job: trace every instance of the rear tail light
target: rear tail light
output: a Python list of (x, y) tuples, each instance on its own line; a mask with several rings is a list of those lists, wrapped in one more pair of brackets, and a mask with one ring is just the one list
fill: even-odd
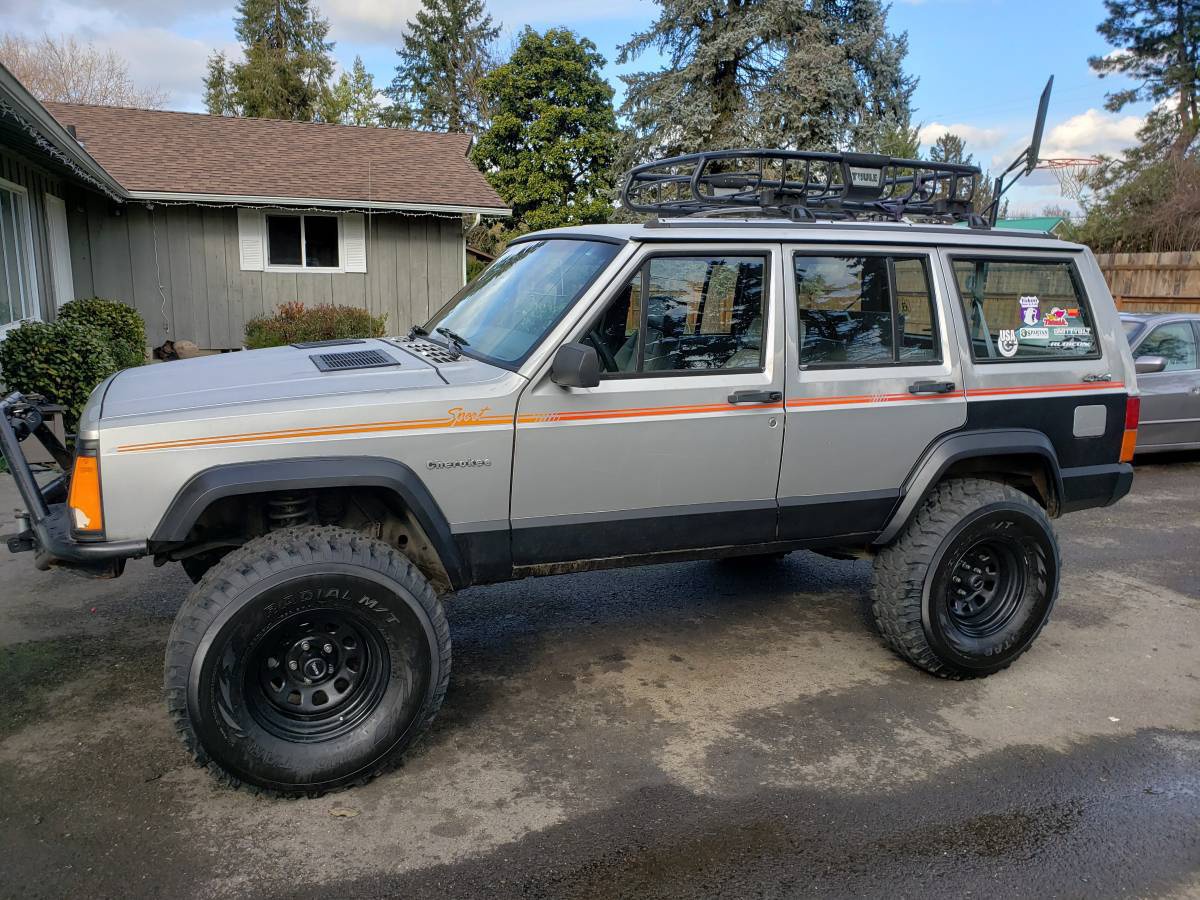
[(68, 506), (73, 533), (79, 536), (102, 537), (104, 532), (104, 526), (100, 487), (98, 458), (96, 449), (81, 444), (72, 472), (68, 497)]
[(1125, 416), (1125, 428), (1121, 446), (1120, 462), (1132, 462), (1136, 448), (1137, 432), (1140, 416), (1140, 397), (1127, 397)]

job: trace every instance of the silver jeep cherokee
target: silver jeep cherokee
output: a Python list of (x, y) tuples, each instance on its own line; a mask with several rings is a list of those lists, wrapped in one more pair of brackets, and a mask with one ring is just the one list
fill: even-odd
[[(70, 455), (49, 435), (36, 401), (13, 394), (3, 401), (0, 441), (27, 507), (9, 549), (35, 551), (37, 563), (115, 576), (129, 557), (180, 562), (196, 584), (178, 614), (165, 652), (168, 713), (193, 757), (229, 782), (282, 793), (312, 793), (361, 782), (383, 771), (426, 729), (447, 691), (452, 647), (441, 598), (465, 586), (585, 569), (719, 557), (768, 557), (800, 549), (874, 557), (873, 611), (884, 641), (906, 660), (942, 678), (982, 677), (1009, 666), (1045, 625), (1059, 589), (1060, 557), (1050, 518), (1115, 502), (1130, 489), (1138, 407), (1133, 361), (1111, 296), (1088, 248), (1037, 235), (992, 230), (969, 209), (978, 169), (870, 156), (751, 151), (682, 157), (634, 170), (624, 193), (627, 207), (666, 215), (647, 224), (582, 227), (524, 235), (408, 338), (297, 345), (124, 370), (95, 389)], [(39, 487), (17, 442), (32, 433), (52, 447), (66, 474)]]

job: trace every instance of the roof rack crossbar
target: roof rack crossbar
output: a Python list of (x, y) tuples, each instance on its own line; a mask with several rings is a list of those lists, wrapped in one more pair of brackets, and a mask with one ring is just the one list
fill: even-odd
[(906, 216), (964, 220), (970, 215), (980, 173), (978, 166), (915, 160), (868, 154), (756, 149), (734, 149), (692, 153), (644, 164), (630, 171), (622, 190), (622, 203), (632, 211), (672, 215), (706, 215), (728, 210), (761, 211), (792, 217), (813, 218), (902, 218)]

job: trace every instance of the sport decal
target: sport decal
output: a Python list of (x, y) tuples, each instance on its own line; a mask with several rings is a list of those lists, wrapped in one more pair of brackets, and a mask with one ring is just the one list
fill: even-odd
[[(1053, 307), (1045, 316), (1043, 320), (1044, 325), (1052, 327), (1059, 326), (1066, 326), (1069, 312), (1067, 309), (1059, 307)], [(1079, 310), (1075, 310), (1076, 315)]]
[(1019, 301), (1021, 308), (1021, 315), (1022, 321), (1025, 326), (1038, 326), (1040, 319), (1040, 302), (1038, 296), (1020, 296)]

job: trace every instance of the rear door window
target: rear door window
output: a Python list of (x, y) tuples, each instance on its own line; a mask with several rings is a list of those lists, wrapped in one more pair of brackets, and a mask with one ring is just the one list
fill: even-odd
[(931, 290), (925, 258), (877, 254), (835, 256), (795, 254), (793, 260), (800, 338), (800, 364), (815, 367), (852, 367), (878, 365), (931, 363), (940, 361)]
[(1068, 260), (1012, 260), (983, 257), (971, 258), (956, 256), (951, 260), (963, 309), (974, 360), (982, 362), (1085, 358), (1099, 356), (1092, 315), (1072, 262)]

